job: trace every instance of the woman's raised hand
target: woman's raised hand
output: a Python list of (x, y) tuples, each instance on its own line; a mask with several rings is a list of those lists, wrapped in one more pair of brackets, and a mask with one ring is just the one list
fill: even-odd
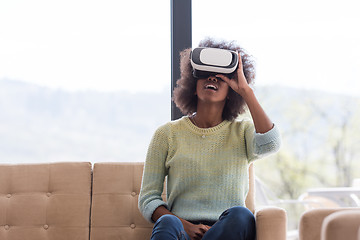
[(250, 87), (249, 84), (248, 84), (243, 71), (243, 67), (240, 53), (238, 53), (239, 63), (238, 62), (237, 74), (234, 75), (234, 77), (237, 76), (237, 80), (236, 78), (229, 79), (226, 75), (221, 74), (217, 74), (216, 77), (218, 77), (222, 79), (224, 81), (236, 92), (242, 96), (243, 96)]

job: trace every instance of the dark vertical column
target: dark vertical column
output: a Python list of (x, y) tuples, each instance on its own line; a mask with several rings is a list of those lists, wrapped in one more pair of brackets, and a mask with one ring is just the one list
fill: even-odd
[[(171, 97), (173, 97), (173, 90), (176, 85), (176, 81), (180, 78), (180, 71), (179, 66), (180, 58), (179, 53), (186, 48), (191, 47), (192, 43), (192, 22), (191, 15), (192, 17), (191, 6), (191, 0), (171, 0), (171, 82), (172, 80), (171, 89)], [(183, 115), (173, 102), (171, 104), (171, 121), (179, 118)]]

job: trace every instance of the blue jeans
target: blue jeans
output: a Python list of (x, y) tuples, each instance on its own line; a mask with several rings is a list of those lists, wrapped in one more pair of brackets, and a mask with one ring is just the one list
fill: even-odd
[[(203, 236), (202, 240), (255, 240), (256, 236), (256, 229), (255, 218), (251, 211), (244, 207), (233, 207), (223, 212), (219, 219)], [(152, 233), (151, 240), (190, 240), (190, 238), (185, 231), (183, 226), (180, 220), (176, 216), (170, 215), (164, 215), (158, 219), (154, 226)]]

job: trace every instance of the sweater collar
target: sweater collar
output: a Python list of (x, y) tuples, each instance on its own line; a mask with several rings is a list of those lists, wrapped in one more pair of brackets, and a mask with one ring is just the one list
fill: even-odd
[(182, 117), (185, 123), (190, 129), (196, 133), (201, 134), (211, 134), (216, 132), (223, 128), (226, 125), (230, 124), (230, 121), (226, 120), (223, 121), (217, 125), (213, 127), (209, 128), (200, 128), (193, 124), (189, 116), (186, 116)]

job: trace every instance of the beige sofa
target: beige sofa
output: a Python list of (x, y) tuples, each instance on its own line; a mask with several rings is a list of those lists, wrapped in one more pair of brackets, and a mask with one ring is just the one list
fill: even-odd
[(358, 233), (360, 230), (360, 208), (342, 208), (325, 208), (313, 209), (306, 212), (301, 216), (299, 227), (299, 240), (358, 240)]
[[(89, 162), (74, 162), (70, 163), (28, 164), (0, 165), (0, 240), (114, 240), (139, 240), (150, 239), (152, 224), (147, 222), (140, 213), (137, 207), (138, 194), (140, 189), (143, 167), (143, 163), (96, 163), (92, 166)], [(252, 164), (249, 169), (250, 175), (250, 190), (246, 200), (247, 207), (255, 213), (257, 224), (257, 240), (286, 240), (286, 214), (284, 210), (279, 208), (266, 208), (255, 211), (254, 204), (254, 186), (253, 169)]]

